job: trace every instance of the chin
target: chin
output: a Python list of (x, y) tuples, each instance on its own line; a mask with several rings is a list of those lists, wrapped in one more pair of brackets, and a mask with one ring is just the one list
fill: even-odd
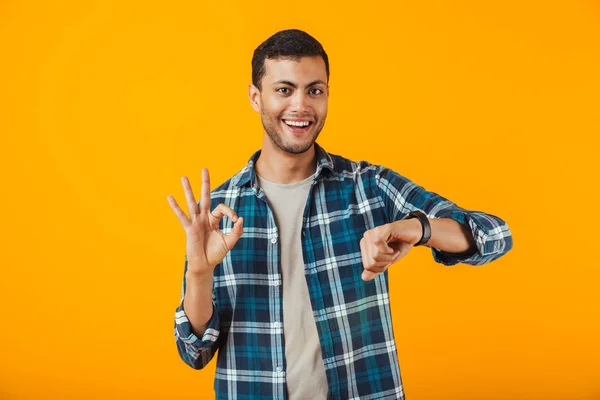
[(301, 145), (303, 146), (297, 145), (287, 145), (279, 146), (278, 144), (277, 148), (278, 147), (282, 150), (287, 153), (294, 154), (300, 154), (304, 153), (309, 150), (311, 146), (305, 147), (307, 146)]
[(309, 150), (313, 145), (317, 138), (316, 137), (306, 138), (302, 141), (298, 141), (297, 138), (291, 137), (287, 137), (288, 132), (281, 130), (269, 129), (265, 129), (271, 142), (274, 146), (287, 153), (292, 154), (300, 154), (304, 153)]

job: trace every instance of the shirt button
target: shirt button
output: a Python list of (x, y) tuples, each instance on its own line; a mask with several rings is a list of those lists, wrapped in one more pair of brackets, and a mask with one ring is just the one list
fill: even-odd
[(281, 367), (277, 367), (276, 370), (279, 374), (280, 373), (282, 372), (282, 368)]
[(277, 242), (277, 238), (275, 237), (274, 236), (271, 240), (271, 243), (274, 244)]
[(279, 322), (274, 322), (273, 326), (276, 328), (280, 328), (281, 327), (281, 323)]

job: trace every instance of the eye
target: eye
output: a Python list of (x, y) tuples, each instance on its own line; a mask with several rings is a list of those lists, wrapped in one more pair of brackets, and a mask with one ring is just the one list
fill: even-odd
[(276, 91), (281, 92), (279, 93), (285, 94), (289, 93), (289, 88), (283, 87), (279, 87), (281, 88), (277, 88)]
[[(313, 94), (321, 94), (324, 92), (320, 89), (318, 88), (314, 88), (309, 91)], [(319, 93), (314, 93), (314, 91), (319, 91)]]

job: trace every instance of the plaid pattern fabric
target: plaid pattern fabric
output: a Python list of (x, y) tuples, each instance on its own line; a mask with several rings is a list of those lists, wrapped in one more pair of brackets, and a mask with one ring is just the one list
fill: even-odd
[[(421, 210), (430, 218), (451, 218), (470, 228), (477, 245), (475, 254), (456, 255), (431, 248), (434, 261), (449, 266), (458, 263), (480, 265), (493, 261), (512, 249), (512, 236), (507, 224), (498, 217), (481, 212), (463, 209), (440, 195), (426, 190), (390, 169), (363, 161), (356, 162), (326, 152), (315, 143), (318, 163), (303, 215), (302, 244), (306, 280), (319, 336), (331, 399), (405, 399), (392, 326), (386, 271), (367, 283), (360, 278), (363, 270), (359, 242), (366, 230), (398, 220), (411, 210)], [(258, 186), (253, 167), (259, 155), (260, 149), (250, 159), (246, 167), (211, 193), (211, 209), (223, 202), (244, 217), (244, 234), (214, 271), (213, 298), (213, 315), (203, 336), (198, 338), (192, 331), (183, 307), (187, 258), (185, 262), (181, 302), (175, 313), (174, 333), (179, 356), (193, 369), (203, 369), (219, 349), (214, 386), (217, 399), (286, 399), (286, 365), (282, 321), (282, 283), (278, 229), (266, 197)], [(223, 217), (220, 227), (224, 233), (231, 232), (232, 220)]]

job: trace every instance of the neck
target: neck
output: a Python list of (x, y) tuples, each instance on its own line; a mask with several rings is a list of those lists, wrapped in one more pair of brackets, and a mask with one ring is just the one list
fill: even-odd
[(260, 155), (255, 164), (255, 170), (257, 174), (266, 179), (273, 182), (285, 184), (291, 184), (305, 179), (314, 174), (316, 170), (316, 150), (314, 144), (310, 149), (303, 153), (299, 154), (293, 154), (283, 151), (272, 142), (266, 133), (265, 135)]

